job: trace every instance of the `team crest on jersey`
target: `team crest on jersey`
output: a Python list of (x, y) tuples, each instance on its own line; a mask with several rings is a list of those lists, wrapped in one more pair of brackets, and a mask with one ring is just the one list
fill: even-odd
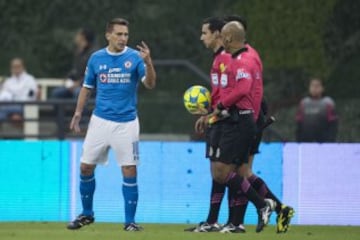
[(221, 73), (225, 72), (225, 71), (227, 67), (224, 63), (222, 63), (219, 65), (220, 71)]
[(101, 82), (103, 83), (107, 82), (107, 74), (103, 73), (101, 73), (99, 77)]
[(124, 64), (125, 68), (130, 68), (132, 66), (132, 62), (130, 61), (126, 61)]
[(241, 79), (248, 79), (250, 78), (250, 74), (243, 69), (238, 69), (237, 72), (236, 79), (237, 81)]

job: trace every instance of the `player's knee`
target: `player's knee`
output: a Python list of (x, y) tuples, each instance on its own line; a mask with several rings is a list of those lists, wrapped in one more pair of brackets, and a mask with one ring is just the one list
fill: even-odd
[(133, 166), (122, 166), (122, 173), (124, 177), (136, 177), (137, 173), (137, 169), (135, 165), (131, 165)]
[(86, 164), (82, 163), (80, 167), (80, 169), (81, 175), (86, 176), (90, 176), (94, 174), (95, 165)]

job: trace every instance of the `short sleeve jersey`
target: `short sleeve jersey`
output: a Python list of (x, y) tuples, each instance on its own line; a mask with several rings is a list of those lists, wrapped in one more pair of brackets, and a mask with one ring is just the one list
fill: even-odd
[(99, 117), (116, 122), (125, 122), (133, 120), (137, 117), (137, 90), (139, 82), (145, 78), (145, 64), (138, 51), (128, 47), (126, 47), (121, 53), (112, 53), (106, 47), (93, 53), (88, 62), (85, 75), (83, 86), (89, 88), (96, 88), (96, 96), (94, 114)]

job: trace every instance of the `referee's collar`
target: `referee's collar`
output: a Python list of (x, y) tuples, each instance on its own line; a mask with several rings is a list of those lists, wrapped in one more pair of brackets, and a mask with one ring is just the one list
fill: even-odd
[(248, 48), (246, 47), (242, 47), (244, 48), (241, 48), (232, 54), (232, 58), (235, 58), (242, 53), (248, 51)]
[(222, 46), (220, 47), (214, 52), (213, 56), (215, 57), (221, 53), (224, 49), (224, 47)]

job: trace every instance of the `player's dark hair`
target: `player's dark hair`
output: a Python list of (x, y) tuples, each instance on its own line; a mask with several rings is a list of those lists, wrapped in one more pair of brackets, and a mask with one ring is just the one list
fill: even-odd
[(247, 31), (247, 23), (246, 19), (242, 16), (238, 15), (228, 15), (223, 18), (226, 23), (229, 22), (234, 21), (238, 22), (243, 26), (245, 31)]
[(114, 24), (115, 25), (119, 25), (128, 26), (129, 24), (129, 23), (126, 19), (120, 18), (115, 18), (111, 20), (106, 24), (106, 32), (112, 32)]
[(83, 35), (86, 40), (90, 46), (91, 45), (95, 42), (95, 34), (91, 29), (84, 27), (79, 30), (79, 31), (81, 35)]
[(209, 24), (209, 29), (212, 33), (216, 31), (218, 31), (220, 32), (223, 27), (225, 24), (225, 23), (221, 18), (215, 17), (210, 17), (208, 18), (207, 18), (203, 20), (203, 24)]

